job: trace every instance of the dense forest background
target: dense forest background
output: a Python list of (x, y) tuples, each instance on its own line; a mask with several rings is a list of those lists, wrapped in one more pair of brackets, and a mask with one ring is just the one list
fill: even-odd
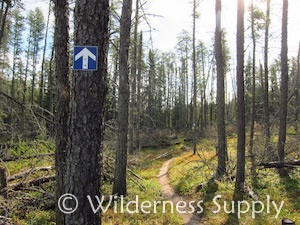
[[(27, 13), (21, 3), (16, 2), (13, 8), (9, 9), (4, 25), (1, 53), (1, 62), (2, 80), (1, 92), (8, 95), (17, 101), (13, 101), (2, 94), (2, 114), (2, 137), (14, 139), (23, 136), (45, 135), (51, 133), (51, 124), (49, 120), (53, 120), (55, 100), (55, 80), (53, 42), (53, 21), (49, 21), (39, 7)], [(194, 82), (193, 77), (193, 36), (185, 29), (177, 36), (178, 42), (174, 52), (161, 52), (155, 49), (143, 49), (142, 31), (132, 30), (132, 40), (130, 55), (130, 78), (132, 101), (132, 114), (136, 116), (138, 110), (141, 126), (148, 129), (159, 129), (170, 128), (180, 131), (187, 131), (192, 124), (193, 113), (192, 104)], [(280, 82), (280, 56), (269, 56), (272, 60), (265, 66), (263, 60), (265, 55), (256, 53), (255, 72), (255, 80), (252, 76), (253, 62), (253, 45), (252, 40), (262, 46), (265, 40), (266, 20), (265, 4), (254, 5), (253, 18), (253, 33), (251, 33), (251, 11), (247, 12), (246, 34), (248, 47), (245, 51), (245, 103), (246, 111), (251, 112), (253, 89), (255, 85), (255, 103), (256, 109), (255, 122), (263, 124), (264, 106), (263, 100), (265, 73), (269, 73), (268, 88), (270, 120), (276, 121), (276, 115), (279, 110)], [(195, 50), (197, 93), (197, 123), (201, 131), (208, 125), (216, 122), (216, 63), (213, 44), (206, 43), (196, 38), (195, 43)], [(118, 70), (118, 52), (119, 46), (118, 21), (121, 2), (112, 2), (111, 7), (109, 62), (108, 93), (106, 103), (106, 123), (113, 123), (117, 116)], [(235, 63), (226, 41), (226, 30), (223, 34), (224, 55), (226, 67), (225, 72), (226, 123), (230, 125), (235, 121), (236, 84), (234, 75)], [(288, 118), (289, 124), (296, 126), (297, 114), (297, 95), (298, 57), (296, 53), (289, 61), (289, 103)], [(31, 118), (30, 112), (19, 104), (30, 105), (34, 112), (40, 111), (36, 120)], [(43, 126), (39, 127), (37, 123), (39, 120), (47, 122), (47, 128)], [(139, 21), (146, 19), (146, 15), (140, 12)], [(250, 124), (251, 114), (247, 113), (247, 120)], [(52, 5), (50, 4), (49, 16), (53, 12)], [(18, 108), (13, 110), (8, 103)], [(142, 48), (140, 56), (137, 48)], [(299, 49), (291, 49), (293, 53)], [(198, 10), (201, 15), (201, 6)], [(27, 113), (28, 118), (23, 118)], [(136, 103), (139, 107), (137, 111)], [(133, 76), (134, 72), (137, 76)]]

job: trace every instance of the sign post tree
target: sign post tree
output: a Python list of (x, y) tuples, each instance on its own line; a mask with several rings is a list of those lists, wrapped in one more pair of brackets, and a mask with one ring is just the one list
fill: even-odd
[(101, 222), (100, 212), (96, 214), (92, 209), (88, 196), (94, 201), (94, 205), (96, 205), (96, 197), (100, 197), (100, 192), (101, 184), (100, 180), (101, 168), (101, 143), (103, 135), (103, 122), (104, 106), (106, 87), (108, 36), (108, 30), (109, 0), (97, 0), (83, 1), (77, 0), (75, 4), (74, 19), (74, 44), (81, 47), (74, 49), (74, 54), (72, 82), (71, 90), (70, 135), (66, 164), (66, 193), (72, 194), (77, 199), (75, 203), (70, 198), (65, 202), (69, 204), (69, 208), (74, 208), (74, 212), (66, 215), (66, 225), (80, 224), (99, 225)]

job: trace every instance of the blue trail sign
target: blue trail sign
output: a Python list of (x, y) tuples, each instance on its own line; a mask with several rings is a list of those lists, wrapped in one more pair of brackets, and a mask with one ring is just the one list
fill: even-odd
[(98, 60), (98, 51), (97, 46), (76, 46), (74, 47), (73, 64), (73, 70), (88, 70), (93, 71), (97, 70), (98, 64), (97, 66)]

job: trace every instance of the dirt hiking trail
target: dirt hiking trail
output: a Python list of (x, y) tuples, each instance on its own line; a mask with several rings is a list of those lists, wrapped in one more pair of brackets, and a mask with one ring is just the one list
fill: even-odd
[[(157, 177), (161, 187), (163, 196), (164, 197), (168, 200), (172, 201), (174, 205), (174, 207), (180, 201), (184, 201), (188, 203), (189, 201), (175, 193), (174, 189), (170, 186), (169, 182), (168, 173), (170, 164), (173, 160), (174, 158), (173, 158), (167, 161), (163, 164)], [(183, 219), (183, 224), (186, 225), (194, 225), (205, 224), (203, 223), (202, 223), (200, 218), (195, 214), (189, 213), (180, 213), (180, 215)], [(187, 212), (191, 210), (192, 209), (188, 208), (186, 210)], [(179, 210), (184, 211), (181, 206)], [(176, 207), (173, 208), (176, 212)]]

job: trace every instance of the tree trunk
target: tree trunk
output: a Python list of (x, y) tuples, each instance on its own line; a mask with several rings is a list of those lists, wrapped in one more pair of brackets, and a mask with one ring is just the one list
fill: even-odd
[(217, 67), (217, 110), (218, 132), (218, 145), (217, 149), (218, 161), (217, 171), (216, 172), (218, 176), (224, 175), (226, 171), (226, 145), (225, 122), (225, 101), (224, 78), (225, 75), (224, 70), (224, 66), (225, 68), (224, 62), (222, 42), (221, 14), (221, 0), (216, 0), (216, 19), (215, 42), (215, 55)]
[(300, 80), (300, 42), (299, 45), (297, 61), (297, 66), (296, 83), (296, 89), (295, 93), (296, 97), (295, 101), (296, 101), (295, 119), (295, 131), (298, 132), (298, 120), (300, 109), (299, 110), (300, 104), (300, 94), (299, 90), (300, 86), (299, 88)]
[(251, 34), (253, 47), (252, 58), (252, 103), (251, 101), (252, 106), (250, 131), (249, 150), (250, 157), (251, 161), (251, 173), (254, 174), (255, 172), (255, 157), (253, 152), (254, 136), (254, 129), (256, 113), (255, 101), (256, 97), (256, 78), (255, 80), (256, 72), (256, 37), (254, 23), (255, 22), (254, 15), (254, 5), (253, 0), (251, 2)]
[[(7, 187), (7, 175), (6, 168), (2, 166), (0, 168), (0, 192)], [(7, 192), (5, 191), (3, 192), (2, 193), (3, 197), (5, 197), (6, 199), (7, 195)]]
[[(51, 53), (51, 57), (49, 63), (49, 67), (48, 84), (48, 101), (49, 107), (48, 109), (53, 116), (55, 111), (54, 108), (54, 82), (53, 71), (53, 67), (54, 51), (54, 45), (53, 45)], [(54, 130), (54, 126), (50, 124), (49, 123), (50, 129), (51, 134), (52, 134)], [(54, 120), (54, 117), (52, 117), (52, 120)]]
[(11, 5), (7, 3), (8, 2), (3, 0), (1, 4), (2, 6), (0, 18), (0, 45), (2, 44), (2, 40), (4, 35), (6, 20), (7, 19), (8, 11), (9, 7), (11, 7)]
[(236, 182), (236, 186), (239, 187), (244, 184), (245, 178), (245, 115), (244, 92), (244, 0), (238, 0), (237, 15), (237, 126), (238, 132), (237, 155), (237, 163)]
[(287, 31), (288, 9), (288, 0), (283, 0), (282, 19), (282, 24), (281, 57), (281, 79), (280, 94), (281, 92), (280, 99), (280, 113), (279, 117), (280, 121), (279, 133), (278, 146), (278, 160), (280, 161), (284, 161), (284, 151), (286, 139), (286, 129), (287, 125), (286, 121), (287, 117), (288, 87), (288, 66), (287, 51), (288, 53), (287, 44)]
[(270, 146), (270, 131), (269, 112), (269, 77), (268, 72), (269, 74), (268, 63), (268, 51), (269, 36), (270, 16), (270, 1), (272, 0), (267, 0), (266, 22), (265, 33), (265, 38), (264, 57), (264, 90), (263, 88), (264, 94), (263, 96), (264, 100), (264, 121), (265, 119), (264, 128), (266, 137), (265, 142), (265, 149), (267, 153), (267, 157), (269, 158), (271, 157)]
[(49, 1), (49, 5), (47, 21), (45, 34), (44, 41), (43, 52), (41, 68), (40, 80), (39, 87), (39, 96), (38, 100), (39, 106), (43, 108), (44, 100), (44, 74), (45, 62), (45, 58), (47, 46), (48, 33), (49, 25), (51, 10), (51, 1)]
[(131, 90), (131, 100), (130, 109), (131, 107), (130, 114), (130, 130), (129, 135), (130, 133), (129, 144), (129, 153), (133, 153), (136, 149), (136, 145), (135, 147), (136, 141), (136, 109), (136, 104), (137, 98), (136, 94), (137, 84), (137, 78), (136, 80), (137, 74), (137, 57), (138, 37), (138, 33), (139, 13), (138, 15), (139, 9), (139, 0), (136, 0), (135, 19), (134, 29), (133, 50), (133, 60), (131, 70), (131, 77), (132, 81)]
[(137, 84), (137, 122), (136, 120), (137, 125), (136, 132), (136, 146), (140, 151), (140, 138), (139, 138), (141, 122), (141, 100), (141, 89), (142, 85), (141, 81), (142, 71), (142, 67), (143, 41), (143, 35), (141, 31), (140, 33), (139, 42), (138, 61), (138, 65)]
[[(69, 116), (70, 108), (69, 110), (70, 96), (69, 71), (69, 50), (68, 46), (69, 38), (69, 34), (68, 30), (69, 26), (69, 0), (55, 0), (55, 29), (54, 44), (56, 72), (57, 85), (56, 86), (56, 120), (55, 124), (56, 130), (56, 146), (55, 157), (56, 179), (56, 198), (57, 202), (61, 195), (66, 194), (65, 187), (66, 164), (69, 130)], [(56, 207), (56, 224), (65, 225), (65, 215)], [(50, 81), (52, 82), (52, 77)]]
[(197, 77), (196, 58), (196, 45), (195, 47), (196, 37), (196, 0), (194, 0), (193, 3), (193, 47), (192, 57), (193, 69), (193, 102), (192, 107), (193, 105), (192, 111), (193, 109), (192, 120), (192, 128), (191, 126), (193, 133), (193, 153), (196, 154), (197, 132), (197, 115), (196, 117), (197, 109)]
[(120, 64), (119, 62), (120, 68), (119, 91), (119, 114), (118, 121), (119, 125), (118, 132), (118, 144), (116, 154), (116, 158), (113, 190), (113, 194), (121, 195), (125, 196), (127, 193), (126, 170), (127, 172), (127, 147), (128, 141), (127, 137), (128, 131), (128, 114), (129, 94), (128, 67), (128, 60), (130, 41), (131, 16), (132, 8), (132, 0), (123, 0), (122, 13), (120, 25)]
[[(66, 192), (75, 195), (78, 201), (78, 205), (77, 209), (74, 213), (66, 215), (66, 225), (80, 224), (97, 225), (101, 224), (101, 219), (100, 212), (94, 213), (91, 207), (91, 203), (88, 198), (89, 195), (94, 206), (98, 206), (98, 202), (96, 198), (100, 198), (102, 161), (101, 159), (103, 134), (103, 128), (104, 106), (106, 91), (108, 40), (109, 36), (108, 32), (109, 0), (99, 0), (81, 1), (77, 0), (75, 4), (74, 17), (74, 46), (98, 46), (97, 50), (98, 56), (97, 60), (98, 66), (97, 70), (92, 71), (84, 70), (75, 70), (72, 77), (71, 98), (70, 141), (67, 154)], [(72, 201), (68, 201), (70, 209), (75, 207)]]

